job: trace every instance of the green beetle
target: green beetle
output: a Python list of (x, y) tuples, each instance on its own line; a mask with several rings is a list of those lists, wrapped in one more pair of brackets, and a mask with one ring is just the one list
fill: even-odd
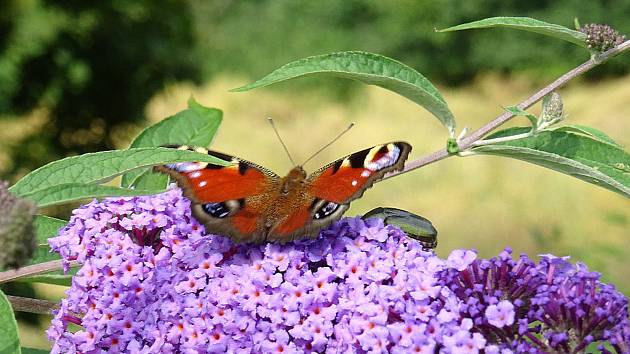
[(362, 219), (375, 218), (383, 219), (384, 224), (398, 227), (410, 237), (420, 242), (425, 249), (434, 249), (437, 245), (437, 238), (438, 232), (429, 220), (423, 217), (404, 210), (386, 207), (378, 207), (363, 215)]

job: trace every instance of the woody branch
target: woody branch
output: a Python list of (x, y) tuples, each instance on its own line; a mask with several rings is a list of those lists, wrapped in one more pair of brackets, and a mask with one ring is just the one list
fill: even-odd
[[(554, 81), (529, 97), (517, 105), (517, 107), (524, 110), (530, 107), (542, 99), (546, 95), (563, 86), (575, 77), (579, 76), (617, 55), (630, 49), (630, 39), (613, 48), (596, 56), (592, 56), (589, 60), (585, 62), (564, 74)], [(515, 117), (515, 115), (506, 111), (478, 129), (458, 141), (459, 150), (462, 151), (469, 149), (473, 144), (481, 139), (489, 133), (506, 122)], [(445, 148), (444, 148), (407, 163), (406, 163), (403, 170), (389, 173), (383, 178), (385, 179), (408, 172), (451, 156)]]

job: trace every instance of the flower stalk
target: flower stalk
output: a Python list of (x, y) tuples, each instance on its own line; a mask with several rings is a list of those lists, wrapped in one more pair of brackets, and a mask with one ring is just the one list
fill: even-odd
[(46, 300), (31, 298), (7, 295), (7, 297), (14, 311), (19, 312), (25, 312), (38, 314), (51, 315), (53, 310), (58, 309), (58, 304), (54, 302)]
[(77, 262), (70, 261), (64, 262), (61, 260), (55, 260), (22, 267), (17, 269), (0, 272), (0, 283), (3, 283), (16, 280), (20, 278), (32, 276), (57, 270), (61, 270), (64, 269), (64, 264), (67, 264), (69, 266), (74, 266)]

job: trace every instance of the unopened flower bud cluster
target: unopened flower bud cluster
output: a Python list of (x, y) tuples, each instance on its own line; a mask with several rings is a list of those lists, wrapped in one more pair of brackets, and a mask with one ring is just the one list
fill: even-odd
[(589, 49), (598, 52), (604, 52), (624, 42), (625, 40), (625, 35), (623, 35), (608, 25), (602, 24), (586, 24), (580, 28), (580, 31), (587, 35), (586, 41)]
[(13, 268), (21, 266), (30, 259), (36, 246), (36, 237), (33, 222), (34, 215), (36, 211), (35, 205), (30, 201), (23, 199), (17, 198), (8, 191), (8, 183), (0, 180), (0, 269), (9, 267)]

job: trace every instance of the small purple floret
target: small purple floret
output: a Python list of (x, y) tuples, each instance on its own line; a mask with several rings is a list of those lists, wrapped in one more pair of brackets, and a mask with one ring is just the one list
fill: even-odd
[(514, 305), (510, 302), (506, 300), (502, 300), (496, 305), (493, 304), (487, 307), (485, 311), (485, 315), (489, 324), (499, 328), (506, 326), (512, 325), (514, 322)]

